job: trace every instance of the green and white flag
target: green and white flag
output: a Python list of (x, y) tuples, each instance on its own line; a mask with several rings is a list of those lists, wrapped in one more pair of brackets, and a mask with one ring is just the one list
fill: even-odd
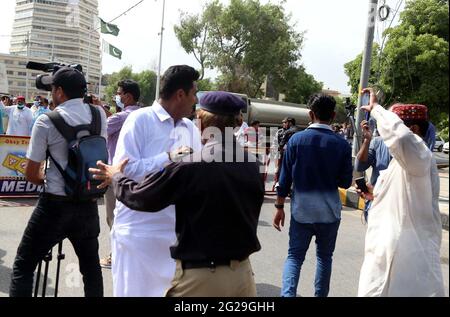
[(121, 59), (122, 57), (122, 51), (114, 46), (103, 40), (103, 51), (116, 58)]
[(117, 25), (107, 23), (100, 18), (99, 19), (100, 21), (101, 33), (106, 34), (111, 34), (117, 37), (120, 31), (120, 30)]

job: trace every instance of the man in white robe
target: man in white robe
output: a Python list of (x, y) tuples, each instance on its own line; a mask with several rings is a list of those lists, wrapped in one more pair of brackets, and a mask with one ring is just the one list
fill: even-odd
[[(123, 127), (118, 142), (114, 162), (116, 164), (128, 158), (130, 161), (125, 170), (126, 176), (140, 182), (150, 173), (158, 172), (173, 161), (172, 152), (176, 153), (183, 147), (188, 147), (196, 151), (201, 151), (201, 139), (199, 131), (192, 122), (184, 118), (191, 114), (192, 106), (197, 103), (196, 93), (197, 89), (196, 82), (199, 78), (199, 73), (189, 66), (175, 66), (168, 69), (162, 78), (161, 89), (161, 99), (150, 107), (135, 111), (128, 118)], [(175, 226), (175, 207), (172, 206), (158, 213), (144, 213), (131, 210), (121, 203), (117, 202), (115, 212), (115, 219), (111, 234), (113, 287), (115, 297), (162, 297), (170, 286), (176, 269), (175, 261), (171, 257), (169, 247), (176, 243)]]
[(365, 258), (360, 277), (358, 296), (363, 297), (416, 297), (445, 296), (442, 272), (440, 262), (440, 252), (442, 236), (442, 226), (438, 203), (440, 183), (436, 163), (423, 138), (426, 132), (427, 108), (423, 106), (411, 105), (396, 105), (389, 112), (379, 105), (376, 97), (371, 90), (364, 90), (371, 93), (371, 104), (363, 109), (369, 111), (378, 124), (378, 130), (393, 158), (387, 170), (381, 172), (373, 193), (366, 196), (374, 201), (369, 213), (368, 230), (366, 236)]

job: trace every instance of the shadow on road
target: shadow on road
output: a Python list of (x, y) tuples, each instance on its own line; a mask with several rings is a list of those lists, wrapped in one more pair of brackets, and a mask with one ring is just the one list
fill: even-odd
[[(4, 262), (2, 259), (6, 256), (7, 252), (3, 250), (0, 249), (0, 293), (7, 294), (9, 294), (9, 290), (12, 272), (12, 269), (8, 267), (4, 266)], [(55, 289), (47, 286), (52, 283), (52, 279), (48, 278), (46, 292), (47, 296), (53, 296)], [(42, 283), (44, 279), (44, 275), (43, 272), (40, 276), (40, 284), (39, 297), (42, 296)], [(35, 278), (34, 283), (37, 282)], [(34, 285), (33, 287), (33, 293), (34, 291)]]
[(281, 292), (281, 288), (278, 287), (273, 285), (265, 284), (256, 284), (257, 292), (258, 297), (280, 297)]
[(13, 270), (9, 268), (5, 266), (4, 267), (4, 262), (2, 259), (6, 256), (7, 252), (3, 250), (0, 249), (0, 293), (8, 294), (9, 292), (9, 288), (12, 271)]
[(272, 225), (265, 221), (261, 221), (263, 220), (259, 221), (259, 222), (258, 226), (265, 227), (272, 227)]

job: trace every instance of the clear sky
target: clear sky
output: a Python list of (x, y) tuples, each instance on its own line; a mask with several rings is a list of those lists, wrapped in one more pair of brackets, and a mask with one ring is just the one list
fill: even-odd
[[(353, 59), (363, 51), (369, 0), (287, 0), (285, 6), (286, 12), (292, 14), (292, 21), (298, 31), (306, 31), (304, 46), (302, 52), (302, 61), (308, 71), (319, 81), (323, 81), (325, 87), (346, 93), (350, 90), (347, 85), (348, 79), (344, 72), (344, 64)], [(135, 71), (140, 71), (146, 69), (157, 69), (159, 50), (159, 34), (161, 25), (162, 7), (162, 0), (145, 0), (142, 4), (115, 22), (121, 29), (120, 36), (102, 35), (102, 38), (123, 51), (122, 61), (104, 54), (103, 63), (103, 73), (109, 73), (120, 70), (124, 65), (132, 65)], [(167, 67), (176, 64), (188, 64), (194, 67), (199, 67), (195, 59), (184, 52), (174, 34), (173, 27), (179, 20), (181, 11), (199, 13), (206, 0), (166, 0), (166, 16), (162, 65), (163, 72)], [(1, 0), (0, 9), (0, 53), (9, 53), (9, 37), (5, 36), (11, 33), (14, 16), (15, 0)], [(99, 0), (99, 8), (100, 16), (106, 21), (110, 21), (139, 0)], [(387, 26), (387, 22), (378, 24), (375, 41), (380, 41), (383, 28)], [(400, 0), (386, 0), (387, 4), (394, 9)], [(209, 76), (214, 77), (216, 72), (208, 72)], [(262, 4), (269, 1), (261, 0)], [(227, 4), (227, 0), (221, 1)]]

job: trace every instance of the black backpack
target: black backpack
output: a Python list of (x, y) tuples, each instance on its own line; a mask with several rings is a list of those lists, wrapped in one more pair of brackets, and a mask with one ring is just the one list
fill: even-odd
[[(47, 154), (51, 159), (63, 177), (65, 182), (65, 191), (68, 197), (76, 201), (83, 201), (101, 198), (105, 193), (107, 189), (98, 189), (97, 187), (102, 182), (93, 179), (89, 172), (89, 168), (96, 168), (98, 161), (108, 162), (108, 152), (105, 138), (101, 136), (101, 116), (99, 110), (93, 106), (89, 105), (92, 115), (92, 123), (88, 125), (82, 125), (74, 127), (68, 125), (60, 114), (56, 111), (46, 114), (59, 132), (66, 140), (68, 144), (68, 165), (64, 171), (61, 167), (51, 155), (49, 150)], [(80, 135), (81, 132), (88, 132), (88, 135)]]

